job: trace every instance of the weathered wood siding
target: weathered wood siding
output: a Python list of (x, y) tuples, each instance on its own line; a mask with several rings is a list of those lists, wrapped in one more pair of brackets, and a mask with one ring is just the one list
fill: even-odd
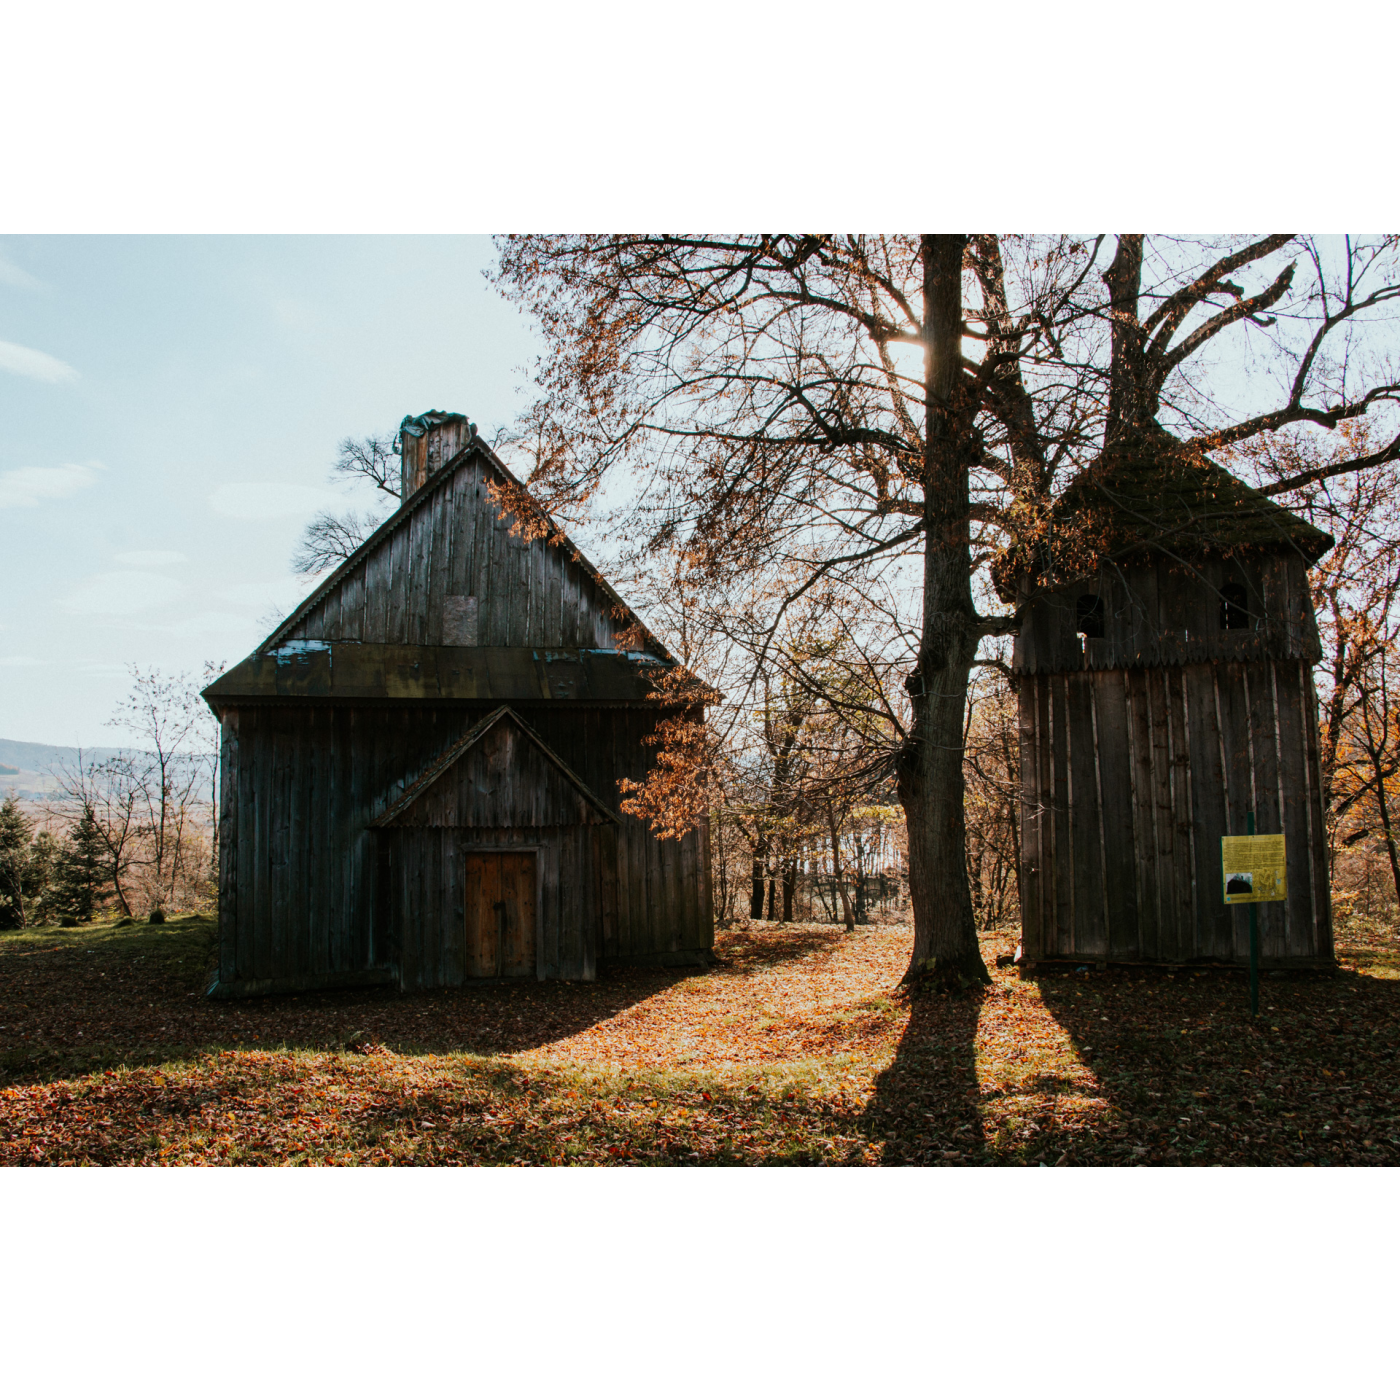
[(487, 491), (491, 468), (480, 454), (472, 454), (453, 470), (445, 471), (407, 506), (407, 515), (302, 614), (274, 635), (277, 641), (310, 640), (437, 646), (611, 648), (626, 623), (615, 615), (616, 603), (566, 545), (514, 535)]
[[(1013, 649), (1013, 670), (1022, 674), (1060, 674), (1076, 671), (1183, 665), (1207, 661), (1318, 660), (1321, 654), (1304, 559), (1281, 554), (1183, 564), (1169, 559), (1105, 570), (1100, 575), (1034, 598), (1022, 596), (1023, 621)], [(1250, 626), (1242, 630), (1222, 629), (1220, 617), (1221, 589), (1228, 582), (1244, 586)], [(1100, 639), (1085, 638), (1077, 632), (1077, 600), (1086, 594), (1102, 599), (1105, 636)]]
[(547, 756), (507, 718), (497, 724), (413, 800), (410, 807), (391, 821), (396, 826), (516, 828), (594, 824), (607, 820)]
[(609, 922), (615, 917), (615, 886), (603, 878), (603, 867), (612, 853), (611, 828), (596, 826), (486, 828), (396, 827), (378, 833), (387, 844), (393, 925), (389, 937), (393, 944), (399, 985), (410, 990), (460, 983), (467, 979), (465, 884), (467, 853), (476, 850), (533, 849), (537, 859), (536, 926), (537, 975), (543, 978), (592, 979)]
[(1270, 660), (1021, 675), (1018, 683), (1022, 794), (1022, 917), (1025, 952), (1031, 960), (1063, 958), (1133, 962), (1248, 961), (1248, 909), (1224, 904), (1220, 838), (1246, 832), (1245, 813), (1253, 809), (1259, 833), (1283, 832), (1287, 842), (1287, 902), (1258, 905), (1262, 959), (1270, 965), (1325, 963), (1332, 958), (1333, 944), (1320, 788), (1315, 695), (1307, 662)]
[[(489, 838), (472, 826), (433, 826), (418, 850), (424, 884), (405, 894), (385, 858), (397, 839), (369, 827), (431, 761), (489, 711), (464, 706), (310, 705), (303, 702), (230, 708), (224, 714), (222, 754), (220, 983), (341, 983), (377, 968), (393, 970), (402, 986), (431, 986), (433, 978), (455, 976), (451, 941), (455, 906), (442, 894), (447, 841), (476, 840), (531, 845), (531, 833), (570, 827), (494, 827)], [(639, 820), (621, 814), (618, 826), (578, 826), (575, 837), (550, 838), (558, 855), (557, 952), (546, 952), (544, 976), (591, 976), (593, 969), (579, 939), (595, 938), (596, 957), (664, 961), (699, 960), (713, 944), (707, 831), (699, 830), (678, 841), (658, 841)], [(619, 778), (642, 779), (655, 754), (643, 741), (659, 717), (655, 708), (520, 707), (520, 715), (601, 801), (616, 807)], [(592, 887), (601, 892), (594, 934), (566, 929), (567, 900)], [(405, 901), (438, 901), (428, 922), (405, 912)], [(448, 784), (437, 796), (440, 817), (476, 818), (467, 807), (448, 812)], [(577, 841), (593, 842), (585, 865)]]

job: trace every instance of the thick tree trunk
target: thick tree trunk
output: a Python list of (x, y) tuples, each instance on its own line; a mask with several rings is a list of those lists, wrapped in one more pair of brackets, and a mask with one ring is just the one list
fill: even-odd
[(782, 921), (787, 924), (793, 920), (793, 907), (797, 873), (796, 862), (790, 859), (783, 868), (782, 896)]
[(1120, 437), (1143, 429), (1153, 421), (1157, 405), (1151, 389), (1139, 312), (1144, 236), (1127, 234), (1119, 237), (1115, 257), (1103, 276), (1110, 295), (1111, 319), (1111, 350), (1109, 398), (1105, 440), (1108, 445)]
[(913, 724), (897, 769), (898, 793), (907, 817), (910, 891), (915, 923), (914, 947), (906, 980), (929, 976), (951, 985), (990, 981), (980, 952), (966, 867), (963, 755), (966, 696), (981, 633), (971, 593), (969, 535), (969, 468), (977, 448), (968, 407), (960, 401), (963, 235), (925, 235), (923, 241), (925, 335), (927, 343), (926, 383), (924, 611), (919, 661), (908, 683), (914, 710)]

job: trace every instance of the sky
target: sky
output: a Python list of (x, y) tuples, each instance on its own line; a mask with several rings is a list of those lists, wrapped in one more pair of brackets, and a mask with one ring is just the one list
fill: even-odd
[(434, 408), (468, 413), (486, 434), (519, 413), (536, 348), (530, 323), (491, 289), (481, 274), (494, 255), (485, 237), (101, 237), (10, 237), (0, 241), (0, 737), (34, 742), (109, 746), (127, 737), (104, 724), (130, 685), (129, 665), (197, 673), (206, 661), (234, 663), (263, 640), (271, 613), (287, 613), (311, 588), (289, 565), (303, 524), (320, 508), (370, 503), (330, 484), (329, 469), (343, 437), (392, 432), (404, 415)]

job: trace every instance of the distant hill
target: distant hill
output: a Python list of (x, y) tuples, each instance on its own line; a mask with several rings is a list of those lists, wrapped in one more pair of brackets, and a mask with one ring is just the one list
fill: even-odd
[[(0, 738), (0, 770), (9, 773), (41, 773), (58, 763), (74, 763), (78, 760), (79, 749), (75, 747), (41, 744)], [(85, 759), (101, 761), (118, 753), (118, 748), (84, 748), (82, 752)]]
[[(57, 768), (76, 767), (80, 752), (77, 747), (42, 744), (23, 741), (0, 739), (0, 799), (11, 792), (21, 799), (39, 800), (48, 798), (55, 792), (56, 784), (51, 772)], [(83, 763), (100, 762), (117, 755), (124, 750), (111, 747), (81, 749)]]

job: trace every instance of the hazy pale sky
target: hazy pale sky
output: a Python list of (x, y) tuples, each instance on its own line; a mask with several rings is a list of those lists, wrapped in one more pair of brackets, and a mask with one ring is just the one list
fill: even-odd
[(341, 438), (391, 432), (405, 414), (435, 408), (466, 412), (486, 431), (515, 417), (535, 348), (528, 322), (488, 287), (480, 272), (493, 258), (485, 237), (41, 237), (0, 239), (0, 737), (58, 744), (111, 745), (124, 737), (103, 724), (128, 686), (127, 663), (196, 672), (205, 660), (236, 662), (264, 637), (268, 612), (289, 610), (309, 588), (288, 566), (302, 526), (318, 508), (350, 499), (327, 478)]

